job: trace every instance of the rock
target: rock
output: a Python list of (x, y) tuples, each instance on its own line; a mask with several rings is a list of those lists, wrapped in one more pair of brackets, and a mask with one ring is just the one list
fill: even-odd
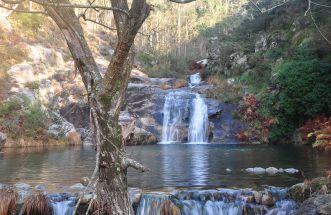
[(303, 190), (304, 192), (304, 183), (299, 183), (294, 185), (289, 188), (289, 191), (291, 198), (298, 202), (302, 202), (305, 198), (306, 199)]
[(131, 203), (132, 204), (139, 204), (142, 194), (142, 190), (137, 188), (129, 188), (128, 191), (129, 200)]
[(88, 204), (91, 200), (95, 198), (96, 196), (92, 194), (86, 194), (82, 196), (81, 199), (81, 204)]
[(46, 186), (42, 184), (39, 184), (35, 186), (34, 189), (38, 192), (44, 194), (48, 193), (47, 192)]
[(257, 191), (253, 191), (253, 195), (256, 203), (259, 204), (261, 203), (262, 199), (262, 193)]
[(76, 130), (74, 126), (74, 125), (69, 122), (62, 120), (59, 122), (57, 122), (48, 127), (47, 133), (52, 137), (58, 139), (66, 137), (70, 132), (75, 132)]
[(33, 194), (33, 190), (29, 184), (23, 183), (18, 183), (13, 186), (16, 188), (18, 195), (17, 205), (18, 204), (22, 204), (27, 197)]
[(269, 192), (267, 193), (266, 193), (262, 195), (261, 204), (265, 205), (269, 207), (270, 207), (274, 206), (275, 202), (274, 201), (271, 193)]
[(288, 168), (284, 170), (285, 172), (290, 174), (294, 174), (299, 172), (299, 170), (292, 168)]
[(4, 133), (0, 132), (0, 152), (4, 146), (4, 144), (5, 144), (7, 139), (7, 135)]
[(90, 182), (90, 179), (87, 177), (83, 177), (80, 179), (80, 183), (84, 186), (88, 186)]
[(320, 177), (313, 179), (310, 184), (310, 187), (313, 193), (319, 193), (323, 188), (324, 187), (326, 186), (327, 190), (327, 192), (331, 193), (331, 190), (330, 179), (329, 179), (325, 177)]
[(255, 198), (253, 194), (252, 196), (248, 196), (246, 199), (246, 203), (254, 203), (255, 202)]
[(251, 173), (258, 174), (262, 174), (266, 172), (266, 169), (259, 167), (255, 167), (253, 168), (247, 168), (246, 171)]
[(70, 131), (72, 132), (67, 133), (66, 138), (66, 144), (75, 146), (76, 145), (80, 145), (82, 144), (80, 135), (79, 133), (75, 131)]
[(279, 168), (278, 171), (280, 173), (284, 173), (284, 169), (283, 168)]
[(79, 128), (76, 129), (79, 134), (80, 134), (81, 140), (83, 143), (83, 145), (93, 145), (93, 133), (91, 129)]
[(271, 174), (275, 174), (279, 172), (279, 170), (277, 168), (273, 167), (268, 167), (270, 168), (266, 168), (266, 173)]
[(263, 34), (257, 42), (256, 41), (255, 48), (255, 52), (264, 51), (268, 49), (267, 44), (267, 37), (264, 35)]
[(295, 215), (330, 215), (331, 213), (331, 194), (327, 194), (329, 195), (320, 195), (316, 197), (312, 197), (304, 201), (300, 206)]
[(85, 186), (81, 183), (77, 183), (69, 187), (69, 190), (73, 192), (80, 192), (84, 190), (85, 188)]
[(8, 74), (13, 80), (15, 82), (20, 86), (22, 87), (27, 83), (33, 82), (37, 79), (36, 78), (33, 71), (33, 67), (30, 64), (24, 63), (20, 64), (13, 65), (8, 71)]
[(156, 144), (158, 141), (157, 137), (153, 134), (150, 132), (149, 132), (142, 128), (136, 127), (135, 127), (132, 134), (130, 138), (126, 140), (126, 144), (129, 145), (145, 145)]

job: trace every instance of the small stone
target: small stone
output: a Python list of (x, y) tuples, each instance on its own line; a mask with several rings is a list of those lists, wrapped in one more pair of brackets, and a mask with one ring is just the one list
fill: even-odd
[(31, 186), (29, 184), (23, 183), (17, 183), (13, 186), (17, 189), (20, 190), (25, 190), (26, 191), (31, 189)]
[(294, 174), (299, 172), (299, 170), (292, 168), (288, 168), (284, 170), (285, 172), (290, 174)]
[(246, 200), (246, 203), (254, 203), (255, 202), (255, 198), (253, 194), (252, 196), (248, 196)]
[(44, 193), (45, 191), (46, 193), (46, 186), (42, 184), (39, 184), (34, 187), (36, 191)]
[(97, 197), (92, 194), (86, 194), (82, 196), (81, 200), (81, 204), (86, 204), (90, 202), (90, 200), (95, 199), (93, 198)]
[(283, 173), (284, 171), (284, 169), (283, 168), (279, 168), (278, 171), (279, 173)]
[(252, 173), (258, 174), (262, 174), (266, 172), (267, 171), (263, 168), (259, 167), (256, 167), (252, 168), (247, 168), (246, 171)]
[(266, 168), (266, 172), (269, 174), (275, 174), (279, 172), (279, 170), (277, 168), (273, 167), (268, 167), (270, 168)]
[(80, 183), (84, 186), (88, 186), (90, 182), (90, 179), (87, 177), (83, 177), (80, 179)]

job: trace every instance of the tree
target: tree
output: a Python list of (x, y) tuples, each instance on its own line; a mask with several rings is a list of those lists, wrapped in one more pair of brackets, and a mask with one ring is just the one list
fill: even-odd
[[(133, 211), (128, 199), (127, 188), (127, 180), (126, 176), (128, 167), (133, 167), (142, 171), (148, 170), (140, 164), (126, 157), (123, 144), (120, 126), (118, 124), (119, 113), (124, 99), (133, 61), (134, 54), (132, 48), (136, 34), (151, 11), (151, 6), (147, 4), (146, 0), (133, 0), (130, 8), (127, 0), (111, 0), (111, 7), (94, 5), (92, 2), (88, 5), (73, 4), (68, 0), (47, 1), (41, 0), (31, 0), (31, 2), (38, 4), (45, 10), (41, 11), (32, 11), (48, 15), (57, 25), (62, 32), (64, 36), (76, 66), (81, 76), (88, 95), (89, 107), (90, 105), (92, 122), (94, 126), (97, 149), (97, 155), (96, 168), (92, 178), (97, 174), (96, 197), (95, 203), (98, 214), (108, 214), (131, 215)], [(116, 26), (118, 40), (114, 54), (111, 59), (107, 70), (103, 78), (91, 53), (91, 51), (86, 41), (79, 18), (75, 13), (75, 8), (82, 8), (100, 10), (112, 10)], [(2, 0), (1, 8), (7, 8), (5, 4), (15, 5), (24, 3), (26, 0)], [(19, 12), (30, 12), (21, 10)]]

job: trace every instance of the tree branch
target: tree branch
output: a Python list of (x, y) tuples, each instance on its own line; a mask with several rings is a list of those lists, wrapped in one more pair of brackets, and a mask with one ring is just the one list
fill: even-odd
[[(57, 3), (52, 3), (43, 1), (35, 0), (29, 0), (37, 4), (39, 4), (45, 6), (65, 7), (70, 8), (80, 8), (95, 9), (110, 10), (120, 12), (128, 16), (129, 16), (129, 13), (126, 11), (119, 8), (113, 7), (104, 6), (96, 5), (91, 5), (75, 4)], [(9, 0), (4, 0), (7, 1)]]
[(150, 170), (138, 162), (132, 159), (128, 158), (124, 158), (122, 161), (122, 168), (126, 169), (130, 167), (131, 167), (137, 170), (142, 172), (146, 172)]
[(182, 4), (189, 3), (194, 1), (196, 0), (169, 0), (170, 2)]
[(287, 3), (291, 1), (290, 0), (284, 1), (284, 2), (274, 6), (265, 10), (260, 8), (253, 0), (249, 0), (249, 2), (251, 2), (262, 14), (270, 11), (273, 10), (278, 7), (282, 6)]
[(18, 1), (10, 0), (1, 0), (5, 3), (10, 4), (19, 4), (24, 2), (26, 0), (16, 0)]
[(40, 14), (47, 16), (49, 15), (45, 12), (41, 11), (32, 11), (26, 10), (16, 9), (4, 6), (5, 5), (0, 4), (0, 8), (2, 8), (13, 11), (14, 12), (25, 13)]
[(95, 20), (94, 20), (87, 18), (85, 17), (87, 16), (80, 16), (82, 17), (84, 21), (88, 21), (101, 26), (109, 30), (114, 31), (118, 29), (114, 28), (113, 28), (106, 25), (102, 23)]

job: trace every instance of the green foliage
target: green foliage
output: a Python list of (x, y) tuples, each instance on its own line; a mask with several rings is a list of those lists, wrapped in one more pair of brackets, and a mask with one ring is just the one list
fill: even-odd
[(271, 140), (277, 140), (283, 137), (289, 137), (296, 127), (302, 125), (304, 121), (313, 117), (319, 114), (324, 114), (331, 115), (331, 75), (331, 64), (323, 64), (316, 60), (297, 60), (286, 63), (279, 66), (275, 69), (278, 76), (275, 85), (277, 86), (277, 90), (267, 99), (267, 102), (272, 111), (272, 114), (278, 118), (278, 124), (273, 127), (271, 135)]
[(24, 86), (27, 88), (34, 90), (39, 88), (39, 81), (35, 81), (26, 83), (25, 84)]
[(152, 62), (156, 59), (153, 58), (155, 57), (151, 55), (151, 54), (143, 52), (139, 52), (136, 56), (136, 59), (140, 62), (145, 66), (152, 66)]
[(21, 106), (19, 99), (15, 98), (12, 98), (7, 101), (3, 102), (0, 106), (0, 117), (3, 117), (10, 114), (15, 111), (20, 110)]
[(44, 112), (38, 104), (33, 104), (28, 107), (23, 114), (24, 118), (23, 128), (25, 132), (25, 135), (27, 135), (31, 137), (36, 137), (40, 128), (44, 128), (45, 126), (45, 121), (47, 118), (46, 114)]
[(16, 13), (17, 19), (17, 23), (18, 27), (22, 28), (23, 30), (38, 31), (41, 26), (43, 21), (43, 17), (41, 15), (24, 13), (18, 13), (17, 15)]
[(26, 136), (36, 138), (40, 135), (40, 129), (45, 128), (48, 121), (48, 117), (47, 116), (39, 104), (32, 104), (29, 102), (27, 102), (27, 98), (16, 98), (14, 97), (7, 101), (2, 103), (0, 106), (0, 130), (4, 130), (10, 137), (14, 138), (18, 138), (22, 136)]

